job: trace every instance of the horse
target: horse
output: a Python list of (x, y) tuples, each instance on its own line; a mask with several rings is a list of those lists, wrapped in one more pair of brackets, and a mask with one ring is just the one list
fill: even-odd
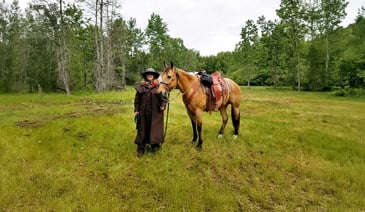
[[(198, 141), (196, 148), (200, 151), (202, 148), (203, 140), (201, 136), (202, 128), (202, 117), (204, 111), (208, 111), (209, 103), (209, 98), (207, 91), (201, 83), (198, 75), (187, 72), (185, 70), (175, 67), (171, 61), (170, 67), (164, 62), (164, 70), (160, 77), (160, 85), (158, 91), (161, 95), (167, 98), (169, 92), (173, 89), (179, 89), (182, 94), (182, 99), (187, 110), (188, 115), (190, 119), (193, 132), (193, 136), (192, 143), (195, 144), (198, 138)], [(239, 132), (240, 120), (240, 105), (241, 91), (239, 85), (229, 78), (222, 78), (226, 87), (226, 93), (221, 100), (221, 103), (218, 109), (222, 118), (222, 123), (219, 132), (218, 137), (222, 137), (228, 120), (227, 110), (227, 106), (231, 104), (231, 115), (234, 132), (233, 139), (237, 138)]]

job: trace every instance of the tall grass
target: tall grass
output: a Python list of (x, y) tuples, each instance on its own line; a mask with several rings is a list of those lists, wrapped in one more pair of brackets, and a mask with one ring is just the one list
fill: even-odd
[(222, 139), (216, 138), (221, 122), (219, 113), (203, 114), (203, 151), (197, 151), (191, 143), (192, 133), (189, 120), (177, 90), (172, 93), (166, 140), (160, 152), (146, 154), (141, 159), (135, 156), (136, 147), (134, 143), (135, 127), (133, 120), (133, 87), (124, 92), (111, 92), (100, 94), (77, 94), (70, 96), (55, 94), (0, 95), (0, 207), (2, 211), (258, 211), (266, 210), (285, 211), (301, 210), (308, 211), (361, 211), (365, 210), (365, 106), (365, 99), (338, 98), (328, 93), (300, 93), (284, 90), (274, 90), (262, 88), (242, 89), (241, 120), (240, 136), (236, 141), (232, 139), (233, 128), (230, 122)]

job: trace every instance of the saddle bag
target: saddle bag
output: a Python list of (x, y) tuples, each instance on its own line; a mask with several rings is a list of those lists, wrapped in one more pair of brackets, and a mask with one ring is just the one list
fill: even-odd
[(208, 74), (202, 74), (200, 80), (201, 78), (201, 82), (204, 86), (211, 87), (212, 83), (213, 85), (213, 80), (211, 76)]

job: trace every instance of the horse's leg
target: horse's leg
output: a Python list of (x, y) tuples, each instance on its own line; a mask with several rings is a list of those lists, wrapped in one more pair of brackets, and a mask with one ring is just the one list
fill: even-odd
[(198, 141), (198, 145), (195, 147), (199, 150), (202, 150), (203, 146), (202, 130), (203, 128), (203, 110), (198, 110), (195, 115), (198, 131), (199, 140)]
[(239, 105), (234, 106), (232, 105), (231, 115), (232, 117), (232, 123), (234, 127), (234, 138), (237, 138), (239, 130), (240, 122), (240, 110)]
[(191, 118), (192, 129), (193, 131), (193, 136), (192, 143), (195, 143), (196, 142), (198, 137), (197, 130), (197, 126), (196, 121)]
[(225, 128), (226, 125), (228, 121), (228, 117), (226, 109), (227, 109), (226, 106), (222, 106), (220, 109), (220, 113), (222, 118), (222, 123), (219, 133), (218, 137), (221, 138), (224, 132)]
[(198, 139), (197, 126), (195, 115), (195, 114), (191, 112), (188, 109), (187, 113), (188, 112), (189, 117), (191, 121), (191, 124), (193, 132), (193, 136), (192, 143), (195, 143), (197, 140)]
[(196, 124), (198, 137), (198, 142), (197, 147), (196, 145), (197, 150), (202, 150), (202, 148), (203, 140), (201, 135), (202, 129), (202, 120), (203, 110), (196, 110), (194, 114), (194, 119), (196, 120)]
[(199, 138), (198, 143), (196, 147), (198, 150), (202, 150), (202, 146), (203, 142), (201, 135), (202, 129), (202, 122), (198, 122), (197, 125), (197, 129)]

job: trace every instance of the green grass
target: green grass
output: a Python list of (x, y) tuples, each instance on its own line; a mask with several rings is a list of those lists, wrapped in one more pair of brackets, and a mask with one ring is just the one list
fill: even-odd
[(203, 114), (203, 151), (197, 151), (191, 143), (192, 135), (189, 120), (177, 90), (171, 94), (169, 121), (165, 144), (158, 153), (147, 153), (141, 158), (136, 157), (134, 139), (133, 105), (134, 89), (130, 87), (126, 92), (109, 92), (101, 94), (88, 93), (66, 96), (59, 94), (16, 94), (0, 95), (0, 211), (261, 211), (265, 210), (284, 211), (365, 211), (365, 99), (335, 97), (329, 93), (312, 93), (260, 88), (242, 88), (241, 121), (240, 135), (237, 140), (232, 140), (233, 127), (229, 121), (223, 139), (216, 138), (221, 122), (219, 113)]

